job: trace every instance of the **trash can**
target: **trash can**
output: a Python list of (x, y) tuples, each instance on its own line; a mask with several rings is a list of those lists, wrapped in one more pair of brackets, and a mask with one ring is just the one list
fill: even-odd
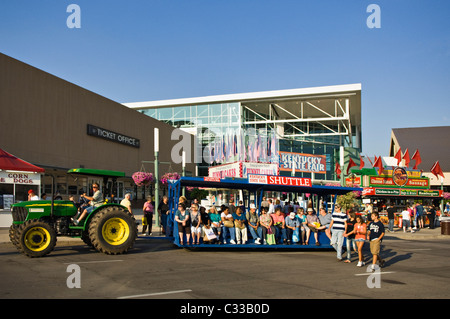
[(443, 220), (445, 221), (441, 221), (440, 226), (441, 224), (441, 234), (444, 235), (450, 235), (450, 221), (448, 220)]

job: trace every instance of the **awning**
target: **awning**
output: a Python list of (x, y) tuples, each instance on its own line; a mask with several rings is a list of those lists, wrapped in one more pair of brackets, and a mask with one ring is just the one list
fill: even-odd
[(27, 162), (1, 149), (0, 150), (0, 170), (26, 171), (27, 172), (45, 172), (45, 170), (44, 169)]
[[(261, 190), (266, 191), (291, 192), (316, 194), (321, 195), (342, 195), (352, 191), (362, 191), (362, 188), (343, 187), (312, 185), (310, 179), (292, 177), (276, 176), (270, 176), (260, 175), (264, 180), (258, 183), (258, 179), (240, 178), (225, 178), (225, 179), (206, 177), (183, 177), (179, 180), (181, 187), (187, 187), (185, 186), (208, 188), (239, 189), (245, 189), (251, 191)], [(271, 177), (275, 180), (273, 182), (269, 181)]]

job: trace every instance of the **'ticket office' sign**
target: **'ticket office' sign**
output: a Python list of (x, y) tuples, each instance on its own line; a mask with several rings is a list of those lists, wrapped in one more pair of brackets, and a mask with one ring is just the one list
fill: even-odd
[(89, 124), (87, 124), (87, 134), (93, 136), (105, 139), (111, 141), (127, 145), (133, 147), (139, 148), (140, 146), (140, 140), (136, 138), (131, 137), (108, 130)]

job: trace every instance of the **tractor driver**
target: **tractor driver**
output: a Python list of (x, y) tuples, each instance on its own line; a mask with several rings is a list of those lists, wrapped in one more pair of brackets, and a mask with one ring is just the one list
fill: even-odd
[(101, 192), (97, 183), (93, 183), (92, 187), (93, 191), (93, 195), (92, 197), (88, 196), (85, 194), (80, 195), (80, 197), (84, 198), (90, 201), (90, 206), (86, 207), (78, 219), (73, 219), (73, 224), (78, 225), (81, 220), (83, 220), (87, 214), (91, 213), (94, 209), (102, 205), (103, 203), (103, 196)]

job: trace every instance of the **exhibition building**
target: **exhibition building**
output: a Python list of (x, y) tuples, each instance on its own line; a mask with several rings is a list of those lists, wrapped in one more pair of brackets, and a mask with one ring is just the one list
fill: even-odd
[(244, 177), (247, 171), (272, 175), (294, 175), (298, 177), (306, 177), (323, 182), (336, 180), (335, 165), (340, 159), (340, 148), (347, 154), (359, 154), (362, 148), (361, 137), (361, 84), (342, 85), (221, 95), (192, 98), (124, 103), (128, 107), (148, 116), (193, 134), (198, 148), (196, 160), (199, 176)]

